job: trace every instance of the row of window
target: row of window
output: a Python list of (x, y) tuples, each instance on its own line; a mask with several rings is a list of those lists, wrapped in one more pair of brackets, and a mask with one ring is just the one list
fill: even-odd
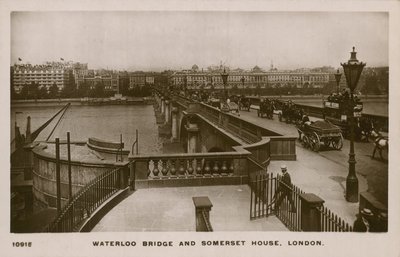
[[(319, 76), (307, 76), (306, 78), (301, 76), (292, 76), (288, 75), (282, 76), (269, 75), (267, 76), (248, 76), (244, 77), (245, 81), (244, 80), (245, 83), (249, 81), (301, 81), (299, 80), (308, 81), (324, 81), (328, 82), (329, 80), (329, 76), (325, 75)], [(195, 77), (187, 76), (186, 79), (187, 82), (205, 82), (207, 81), (212, 82), (210, 81), (218, 82), (223, 80), (220, 76), (208, 77)], [(229, 82), (242, 82), (242, 77), (240, 76), (229, 76), (228, 79)], [(177, 77), (173, 78), (174, 83), (179, 82), (183, 82), (185, 81), (185, 77), (181, 76)]]
[[(313, 84), (308, 86), (315, 88), (320, 88), (324, 86), (320, 84)], [(201, 88), (192, 85), (188, 85), (188, 89), (198, 90)], [(222, 89), (224, 88), (223, 85), (219, 84), (215, 84), (217, 85), (214, 85), (214, 89)], [(257, 86), (253, 84), (253, 85), (246, 86), (246, 88), (255, 89), (257, 88)], [(293, 85), (297, 87), (295, 88), (303, 88), (303, 85), (301, 84), (295, 84)], [(260, 88), (268, 88), (266, 84), (259, 84)], [(274, 84), (275, 85), (272, 85), (273, 88), (282, 87), (286, 85), (279, 85), (279, 86)], [(204, 85), (204, 89), (209, 89), (212, 87), (209, 85), (205, 86)], [(227, 89), (231, 89), (233, 88), (232, 85), (227, 85), (226, 87)], [(241, 87), (238, 87), (238, 89), (241, 89)]]
[(64, 73), (64, 71), (62, 70), (50, 70), (42, 71), (44, 70), (36, 71), (32, 71), (26, 70), (22, 71), (18, 70), (19, 71), (14, 71), (14, 74), (36, 74), (41, 73), (39, 74), (46, 73), (46, 74), (53, 73)]

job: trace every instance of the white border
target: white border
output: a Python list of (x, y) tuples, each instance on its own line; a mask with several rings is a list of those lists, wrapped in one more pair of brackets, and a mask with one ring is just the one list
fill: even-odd
[[(0, 224), (0, 256), (142, 256), (303, 256), (400, 256), (400, 226), (399, 219), (400, 215), (399, 168), (400, 164), (397, 152), (399, 144), (400, 126), (397, 102), (400, 98), (399, 80), (400, 42), (399, 30), (400, 18), (400, 1), (237, 1), (161, 1), (74, 1), (16, 1), (0, 0), (0, 51), (1, 67), (0, 71), (1, 91), (0, 95), (2, 106), (0, 113), (3, 126), (0, 141), (2, 145), (0, 182), (1, 215)], [(389, 232), (382, 234), (326, 233), (251, 232), (229, 233), (216, 232), (212, 233), (159, 233), (155, 232), (125, 233), (48, 234), (9, 234), (9, 188), (10, 184), (9, 171), (9, 136), (10, 123), (9, 108), (10, 102), (8, 90), (9, 86), (10, 48), (10, 11), (24, 11), (125, 10), (177, 10), (268, 11), (389, 11), (389, 57), (390, 79), (389, 113), (390, 121), (389, 204)], [(206, 240), (265, 240), (279, 240), (283, 243), (287, 240), (321, 240), (325, 243), (323, 247), (205, 247), (198, 246), (192, 247), (162, 247), (144, 248), (139, 246), (133, 247), (111, 247), (95, 248), (91, 246), (92, 240), (135, 240), (138, 244), (143, 240), (171, 240), (175, 242), (188, 239), (197, 241)], [(12, 242), (29, 241), (33, 242), (33, 248), (12, 248)]]

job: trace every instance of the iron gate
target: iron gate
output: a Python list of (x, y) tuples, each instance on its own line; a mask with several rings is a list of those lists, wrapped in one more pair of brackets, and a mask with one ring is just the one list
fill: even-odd
[(292, 231), (301, 231), (301, 204), (299, 195), (305, 192), (293, 185), (288, 185), (283, 182), (282, 178), (279, 174), (275, 176), (271, 173), (255, 175), (254, 179), (250, 181), (251, 192), (250, 211), (250, 219), (252, 220), (273, 215), (280, 219), (285, 226)]
[(254, 176), (254, 180), (250, 181), (251, 192), (250, 211), (250, 218), (251, 220), (259, 218), (266, 217), (272, 213), (273, 213), (273, 208), (275, 191), (277, 183), (276, 177), (273, 177), (273, 174), (268, 173), (266, 174), (262, 174)]

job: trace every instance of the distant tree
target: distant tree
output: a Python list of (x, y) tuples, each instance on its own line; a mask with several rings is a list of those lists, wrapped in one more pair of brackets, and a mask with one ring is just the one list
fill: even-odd
[(72, 79), (62, 90), (61, 93), (61, 97), (64, 98), (69, 98), (76, 97), (77, 90), (74, 79), (73, 81)]
[(337, 90), (337, 85), (336, 81), (330, 81), (326, 84), (325, 84), (321, 91), (324, 94), (331, 94), (332, 92), (336, 92)]
[(92, 98), (97, 97), (96, 94), (96, 89), (94, 88), (90, 88), (89, 90), (88, 88), (87, 95), (89, 97), (94, 97)]
[(378, 72), (379, 80), (379, 84), (380, 92), (386, 94), (388, 93), (389, 85), (389, 71), (387, 69), (383, 69)]
[(58, 95), (59, 91), (58, 87), (56, 83), (52, 83), (54, 84), (49, 88), (49, 92), (48, 94), (49, 98), (56, 98), (60, 95)]
[(90, 95), (90, 89), (89, 85), (87, 81), (83, 81), (85, 82), (81, 83), (77, 89), (76, 94), (79, 97), (89, 97)]
[(380, 94), (380, 90), (378, 84), (378, 80), (376, 75), (367, 75), (365, 81), (365, 85), (362, 91), (362, 93), (367, 94)]
[(256, 95), (260, 95), (261, 93), (261, 87), (258, 83), (255, 90)]
[(29, 94), (28, 95), (30, 99), (37, 99), (38, 97), (39, 89), (39, 85), (35, 82), (32, 81), (29, 87), (29, 91), (28, 89)]
[(233, 85), (232, 88), (232, 94), (238, 94), (239, 90), (238, 91), (238, 86), (237, 85)]
[(16, 92), (14, 86), (11, 86), (10, 89), (10, 96), (12, 100), (18, 99), (18, 95), (19, 96)]
[(20, 99), (27, 99), (29, 95), (29, 85), (25, 84), (22, 87), (19, 95)]
[(47, 88), (45, 86), (41, 86), (43, 87), (39, 88), (38, 94), (38, 98), (40, 99), (44, 99), (48, 97), (48, 95)]

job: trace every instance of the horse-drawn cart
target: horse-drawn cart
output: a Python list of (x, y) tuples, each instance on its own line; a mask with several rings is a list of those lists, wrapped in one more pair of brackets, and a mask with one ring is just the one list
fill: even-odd
[(239, 103), (239, 108), (240, 110), (244, 110), (250, 112), (250, 106), (251, 104), (250, 99), (243, 96), (241, 96)]
[(267, 98), (261, 101), (260, 100), (259, 110), (257, 111), (257, 115), (260, 117), (264, 117), (264, 115), (269, 119), (273, 119), (274, 108), (274, 104), (273, 101)]
[(316, 152), (320, 150), (322, 143), (326, 147), (330, 146), (336, 150), (340, 150), (343, 145), (343, 137), (341, 131), (339, 127), (327, 121), (317, 121), (310, 123), (311, 122), (306, 122), (296, 126), (299, 134), (299, 139), (304, 147), (309, 148)]

